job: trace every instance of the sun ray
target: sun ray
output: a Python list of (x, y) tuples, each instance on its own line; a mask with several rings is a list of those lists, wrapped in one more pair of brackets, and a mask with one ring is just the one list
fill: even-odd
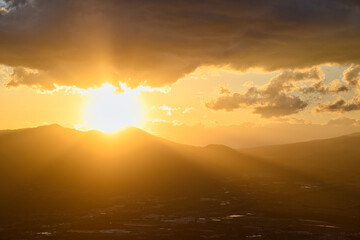
[(140, 127), (142, 120), (142, 106), (137, 96), (137, 94), (126, 88), (124, 92), (118, 93), (116, 92), (116, 88), (108, 84), (104, 84), (101, 90), (92, 95), (85, 106), (85, 119), (86, 123), (89, 128), (105, 132), (113, 132), (127, 126), (131, 126)]

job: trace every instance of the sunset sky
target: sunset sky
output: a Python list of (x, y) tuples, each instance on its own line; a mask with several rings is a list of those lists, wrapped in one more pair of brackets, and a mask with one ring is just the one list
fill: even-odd
[(0, 129), (15, 129), (57, 123), (63, 126), (84, 130), (94, 129), (110, 133), (128, 125), (139, 127), (153, 134), (178, 142), (196, 145), (218, 143), (239, 147), (292, 142), (343, 135), (360, 131), (360, 3), (352, 0), (337, 0), (209, 1), (138, 1), (18, 0), (0, 0)]

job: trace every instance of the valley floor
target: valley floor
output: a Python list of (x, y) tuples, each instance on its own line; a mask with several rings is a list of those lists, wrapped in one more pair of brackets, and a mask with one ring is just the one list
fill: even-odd
[(108, 200), (108, 204), (92, 208), (87, 211), (71, 212), (54, 211), (31, 215), (24, 215), (20, 218), (15, 218), (0, 226), (0, 239), (60, 239), (64, 240), (91, 239), (293, 239), (360, 239), (360, 223), (359, 205), (354, 199), (340, 197), (347, 193), (335, 186), (327, 186), (317, 183), (279, 182), (262, 179), (253, 184), (231, 183), (239, 187), (235, 189), (224, 186), (216, 190), (194, 195), (175, 195), (164, 197), (151, 195), (141, 196), (135, 193), (125, 196), (119, 196)]

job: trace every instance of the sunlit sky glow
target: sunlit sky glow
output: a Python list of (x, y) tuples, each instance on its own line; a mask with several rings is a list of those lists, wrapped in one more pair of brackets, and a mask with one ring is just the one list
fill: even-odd
[(85, 114), (84, 118), (86, 123), (85, 127), (105, 132), (113, 132), (127, 126), (141, 127), (143, 119), (142, 107), (136, 93), (126, 88), (123, 92), (119, 93), (116, 92), (116, 88), (108, 84), (104, 84), (98, 91), (94, 90), (84, 108)]
[(290, 142), (334, 136), (360, 131), (360, 71), (359, 24), (360, 20), (359, 5), (352, 1), (325, 0), (317, 1), (285, 1), (253, 3), (241, 0), (237, 4), (225, 1), (189, 4), (175, 1), (170, 6), (163, 1), (128, 3), (124, 1), (109, 1), (105, 4), (95, 0), (83, 1), (26, 1), (0, 1), (0, 69), (0, 129), (14, 129), (54, 123), (81, 130), (93, 129), (105, 132), (112, 132), (129, 125), (144, 129), (153, 134), (178, 142), (197, 145), (220, 143), (236, 147)]
[[(59, 87), (53, 92), (42, 92), (27, 87), (9, 88), (1, 87), (0, 101), (11, 101), (11, 107), (3, 103), (0, 107), (1, 116), (8, 116), (0, 119), (0, 124), (3, 129), (14, 128), (31, 127), (55, 122), (67, 127), (73, 127), (80, 130), (86, 130), (93, 129), (105, 132), (112, 132), (129, 125), (145, 129), (154, 134), (166, 137), (181, 142), (201, 145), (212, 141), (216, 141), (234, 146), (244, 144), (268, 143), (270, 136), (279, 136), (278, 142), (294, 141), (298, 138), (314, 138), (351, 132), (359, 129), (356, 119), (360, 116), (356, 110), (347, 113), (315, 112), (314, 109), (319, 102), (335, 101), (339, 95), (335, 94), (324, 96), (317, 94), (311, 97), (318, 100), (312, 102), (301, 112), (285, 116), (266, 118), (254, 113), (252, 108), (242, 108), (231, 111), (215, 111), (206, 107), (206, 103), (219, 96), (219, 89), (226, 88), (234, 92), (243, 93), (253, 86), (265, 87), (272, 77), (277, 76), (280, 72), (265, 72), (258, 70), (250, 70), (246, 72), (238, 72), (227, 69), (211, 68), (203, 68), (196, 71), (172, 86), (163, 88), (140, 87), (132, 89), (121, 83), (119, 89), (109, 84), (104, 84), (98, 88), (81, 89), (68, 87)], [(320, 68), (324, 75), (326, 85), (343, 78), (343, 72), (350, 66), (324, 65)], [(277, 132), (280, 126), (293, 129), (287, 134)], [(350, 99), (357, 93), (347, 92), (340, 95), (346, 99)], [(3, 67), (2, 82), (6, 82), (6, 72), (12, 71)], [(294, 137), (294, 131), (299, 135)], [(258, 137), (261, 141), (254, 141)], [(305, 84), (311, 85), (311, 82)]]

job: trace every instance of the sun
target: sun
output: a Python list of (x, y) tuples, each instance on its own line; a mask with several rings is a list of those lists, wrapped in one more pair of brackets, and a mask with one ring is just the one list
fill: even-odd
[(101, 89), (91, 96), (86, 105), (85, 110), (86, 118), (85, 116), (86, 123), (89, 128), (105, 132), (113, 132), (127, 126), (131, 126), (140, 127), (142, 120), (142, 106), (136, 95), (130, 89), (120, 93), (116, 93), (116, 89), (110, 85), (104, 85)]

